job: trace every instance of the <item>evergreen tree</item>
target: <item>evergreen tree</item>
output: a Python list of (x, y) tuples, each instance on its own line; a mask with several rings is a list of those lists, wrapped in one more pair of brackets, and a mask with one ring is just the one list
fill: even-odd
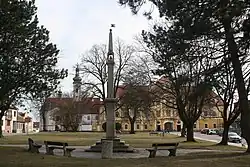
[(0, 75), (0, 121), (4, 115), (5, 111), (9, 109), (10, 105), (19, 102), (23, 99), (35, 99), (47, 96), (56, 88), (59, 83), (59, 81), (67, 76), (67, 70), (56, 68), (59, 51), (56, 46), (50, 42), (49, 31), (43, 26), (38, 26), (38, 19), (36, 14), (37, 10), (34, 0), (30, 1), (22, 0), (7, 0), (3, 1), (0, 1)]
[[(150, 2), (156, 6), (159, 11), (161, 17), (165, 19), (174, 26), (174, 31), (181, 30), (183, 39), (191, 41), (197, 39), (205, 38), (208, 41), (216, 41), (224, 44), (226, 48), (225, 50), (229, 55), (229, 59), (225, 59), (223, 63), (227, 63), (231, 62), (235, 78), (236, 85), (239, 96), (239, 100), (241, 115), (241, 125), (242, 135), (246, 140), (248, 145), (250, 145), (250, 112), (248, 104), (247, 86), (244, 78), (243, 69), (241, 61), (241, 58), (248, 56), (250, 40), (250, 17), (249, 13), (250, 5), (250, 1), (244, 0), (239, 1), (237, 0), (204, 0), (200, 1), (194, 0), (120, 0), (120, 5), (127, 5), (131, 8), (133, 13), (137, 13), (141, 6), (145, 3)], [(247, 152), (250, 152), (250, 147), (248, 147)], [(150, 12), (145, 14), (150, 15)]]

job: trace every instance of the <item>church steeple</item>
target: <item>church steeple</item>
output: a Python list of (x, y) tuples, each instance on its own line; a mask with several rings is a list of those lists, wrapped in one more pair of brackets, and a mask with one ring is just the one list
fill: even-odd
[(79, 66), (79, 64), (76, 65), (75, 73), (75, 77), (73, 79), (73, 95), (76, 100), (79, 100), (81, 91), (81, 83), (82, 85), (81, 81), (81, 78), (79, 74), (79, 69), (80, 71)]

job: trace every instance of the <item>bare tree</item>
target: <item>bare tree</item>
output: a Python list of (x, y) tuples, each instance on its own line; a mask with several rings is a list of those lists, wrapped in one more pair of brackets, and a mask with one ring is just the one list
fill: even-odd
[[(59, 104), (58, 104), (56, 108), (54, 108), (51, 115), (53, 119), (56, 123), (57, 125), (61, 125), (66, 131), (77, 131), (79, 126), (81, 122), (81, 116), (82, 114), (80, 108), (81, 103), (72, 99), (67, 99), (69, 100), (64, 100)], [(56, 129), (59, 130), (59, 127)]]
[[(238, 101), (237, 94), (237, 89), (236, 82), (233, 69), (232, 68), (230, 63), (225, 63), (219, 72), (215, 74), (213, 78), (214, 86), (215, 89), (219, 98), (216, 103), (217, 108), (221, 113), (221, 115), (223, 119), (223, 133), (221, 142), (219, 144), (223, 145), (227, 145), (228, 143), (228, 134), (230, 125), (239, 117), (240, 113), (239, 106), (235, 106), (235, 102)], [(243, 71), (245, 80), (249, 82), (249, 77), (250, 71), (246, 67)], [(248, 60), (246, 59), (241, 59), (242, 63), (242, 65), (247, 64), (248, 64)], [(249, 92), (249, 85), (247, 89)]]
[[(106, 63), (107, 53), (107, 49), (106, 45), (94, 45), (91, 49), (84, 54), (83, 54), (81, 62), (82, 62), (81, 67), (82, 74), (85, 78), (83, 79), (85, 80), (83, 84), (87, 85), (92, 88), (92, 91), (93, 95), (98, 97), (103, 100), (106, 98), (106, 94), (107, 90), (106, 91), (107, 76)], [(130, 62), (133, 58), (134, 52), (135, 54), (135, 49), (133, 46), (125, 44), (122, 40), (118, 39), (117, 39), (114, 46), (115, 60), (114, 80), (115, 96), (121, 80), (121, 77), (125, 71), (123, 70), (129, 66)]]
[(138, 59), (134, 61), (131, 65), (126, 71), (122, 78), (123, 82), (124, 82), (124, 86), (121, 88), (123, 93), (119, 97), (119, 101), (118, 106), (123, 114), (123, 118), (128, 119), (130, 123), (131, 128), (129, 133), (134, 134), (135, 132), (134, 125), (136, 121), (140, 118), (144, 118), (149, 119), (150, 115), (152, 115), (151, 111), (151, 107), (153, 103), (153, 97), (150, 91), (151, 75), (150, 70), (148, 64), (149, 63), (147, 59), (146, 58), (138, 57)]
[(149, 51), (147, 53), (151, 54), (155, 62), (158, 63), (158, 68), (154, 73), (165, 78), (165, 81), (157, 82), (155, 88), (161, 90), (159, 95), (162, 103), (178, 112), (179, 117), (182, 121), (187, 130), (187, 141), (194, 141), (193, 130), (194, 123), (198, 120), (206, 105), (212, 104), (210, 94), (212, 90), (210, 75), (204, 73), (213, 66), (211, 59), (203, 59), (204, 55), (210, 54), (211, 50), (203, 46), (207, 46), (203, 39), (191, 41), (187, 41), (181, 38), (179, 32), (170, 30), (167, 33), (164, 28), (156, 25), (154, 28), (154, 33), (147, 33), (143, 32), (144, 41)]

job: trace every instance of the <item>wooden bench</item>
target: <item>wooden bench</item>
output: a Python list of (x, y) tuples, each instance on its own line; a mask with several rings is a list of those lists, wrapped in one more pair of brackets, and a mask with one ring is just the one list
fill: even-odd
[(149, 132), (150, 137), (152, 135), (158, 135), (156, 136), (160, 135), (163, 135), (163, 132), (161, 131), (151, 131), (153, 132)]
[(43, 146), (40, 144), (38, 144), (34, 142), (31, 138), (28, 138), (28, 147), (29, 145), (28, 151), (34, 153), (39, 153), (39, 149)]
[(157, 150), (168, 150), (169, 152), (169, 156), (176, 156), (177, 145), (178, 147), (179, 143), (153, 143), (152, 146), (153, 148), (146, 149), (148, 152), (149, 150), (150, 155), (149, 153), (149, 158), (154, 158), (156, 155)]
[(50, 155), (54, 155), (54, 149), (62, 149), (63, 151), (63, 155), (66, 156), (71, 157), (71, 153), (74, 149), (75, 151), (75, 148), (68, 148), (68, 143), (59, 142), (49, 141), (44, 141), (44, 142), (46, 149), (46, 154)]

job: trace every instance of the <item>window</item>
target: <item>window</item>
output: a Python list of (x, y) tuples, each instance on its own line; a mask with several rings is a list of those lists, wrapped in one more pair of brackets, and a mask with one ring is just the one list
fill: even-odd
[(128, 129), (128, 125), (126, 123), (125, 125), (125, 129)]
[(99, 119), (98, 115), (96, 115), (95, 118), (97, 121)]
[(205, 124), (205, 128), (208, 128), (208, 124)]
[(138, 123), (137, 125), (137, 129), (140, 129), (140, 125)]
[(116, 117), (119, 117), (119, 112), (114, 113), (116, 114)]
[(216, 128), (216, 124), (213, 124), (213, 128)]
[(90, 116), (88, 114), (87, 119), (88, 120), (90, 120)]
[(196, 128), (196, 123), (194, 123), (194, 128)]
[(171, 112), (170, 114), (171, 110), (167, 109), (166, 112), (166, 116), (169, 117), (171, 116)]
[(7, 120), (7, 126), (10, 126), (10, 120)]
[(16, 117), (16, 111), (14, 111), (14, 117)]
[(59, 121), (60, 120), (60, 116), (56, 116), (55, 121)]
[(157, 117), (160, 117), (160, 111), (159, 110), (155, 112), (158, 112), (156, 113)]
[(147, 129), (147, 124), (145, 124), (144, 127), (144, 129)]

